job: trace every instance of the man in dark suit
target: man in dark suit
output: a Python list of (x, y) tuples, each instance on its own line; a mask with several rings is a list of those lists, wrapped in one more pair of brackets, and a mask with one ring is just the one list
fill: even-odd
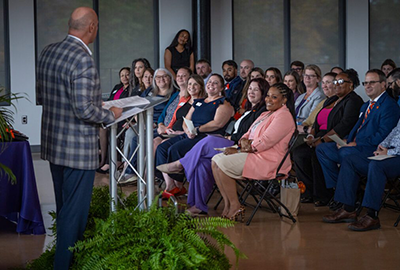
[[(365, 90), (370, 100), (361, 107), (359, 119), (347, 138), (347, 145), (340, 148), (334, 143), (327, 143), (317, 148), (316, 152), (324, 173), (326, 184), (328, 188), (335, 188), (338, 181), (343, 181), (342, 178), (346, 178), (346, 174), (342, 167), (338, 168), (338, 164), (343, 164), (344, 160), (350, 159), (355, 156), (365, 158), (372, 156), (377, 147), (387, 136), (396, 125), (400, 116), (400, 110), (396, 102), (386, 92), (386, 78), (383, 72), (376, 69), (367, 71), (364, 83)], [(347, 212), (344, 208), (340, 210), (331, 215), (326, 216), (322, 219), (327, 223), (350, 222), (356, 222), (356, 211)], [(340, 196), (336, 191), (334, 200), (340, 200)]]
[(240, 100), (242, 96), (242, 90), (244, 86), (244, 82), (237, 74), (238, 65), (232, 60), (227, 60), (223, 62), (222, 66), (223, 76), (226, 82), (225, 86), (226, 96), (226, 97), (231, 104), (234, 108), (236, 113), (240, 108)]
[(69, 27), (68, 36), (61, 42), (49, 45), (42, 51), (37, 70), (37, 94), (38, 104), (43, 104), (41, 136), (41, 157), (49, 162), (55, 191), (57, 214), (56, 222), (57, 226), (57, 239), (54, 269), (68, 269), (73, 254), (67, 248), (73, 246), (82, 236), (86, 225), (95, 173), (95, 170), (98, 166), (98, 150), (97, 139), (99, 127), (98, 123), (111, 123), (122, 114), (122, 109), (113, 107), (109, 111), (102, 108), (101, 92), (99, 78), (91, 52), (87, 45), (95, 40), (98, 28), (98, 21), (96, 13), (91, 8), (81, 7), (73, 11), (68, 23)]

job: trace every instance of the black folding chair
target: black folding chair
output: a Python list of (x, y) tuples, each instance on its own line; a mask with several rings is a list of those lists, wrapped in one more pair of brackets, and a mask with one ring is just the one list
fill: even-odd
[[(257, 201), (258, 201), (249, 219), (245, 225), (249, 226), (255, 214), (260, 207), (263, 201), (267, 203), (272, 212), (277, 213), (282, 217), (289, 218), (295, 224), (296, 220), (288, 209), (280, 200), (277, 196), (277, 194), (273, 194), (273, 188), (282, 180), (290, 178), (292, 176), (288, 175), (279, 173), (279, 171), (288, 157), (293, 148), (299, 133), (297, 129), (296, 129), (291, 138), (289, 142), (288, 149), (280, 163), (277, 168), (277, 172), (275, 178), (266, 180), (247, 180), (247, 184), (244, 188), (239, 198), (239, 201), (245, 202), (249, 195), (258, 196)], [(286, 212), (286, 214), (282, 212), (282, 207)]]
[[(392, 179), (388, 179), (387, 184), (387, 186), (389, 186), (388, 190), (385, 194), (382, 200), (381, 208), (388, 208), (400, 211), (400, 177), (397, 177)], [(394, 224), (395, 227), (397, 227), (400, 221), (400, 214)], [(389, 200), (393, 201), (394, 205), (387, 202)]]

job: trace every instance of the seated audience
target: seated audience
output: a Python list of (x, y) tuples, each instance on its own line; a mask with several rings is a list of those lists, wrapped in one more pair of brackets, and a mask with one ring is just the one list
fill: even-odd
[(237, 74), (237, 63), (232, 60), (228, 60), (223, 62), (222, 66), (223, 76), (225, 80), (226, 84), (225, 85), (226, 97), (233, 107), (236, 113), (240, 108), (240, 104), (239, 104), (241, 96), (244, 83), (241, 78)]
[[(120, 83), (114, 86), (113, 90), (111, 92), (110, 96), (107, 100), (117, 100), (121, 98), (129, 97), (129, 89), (130, 83), (129, 85), (130, 67), (123, 67), (119, 72)], [(108, 140), (109, 136), (107, 130), (107, 129), (100, 128), (99, 133), (99, 137), (101, 154), (101, 158), (99, 167), (96, 172), (104, 174), (109, 172), (109, 168), (108, 159), (109, 159), (108, 152)]]
[(296, 101), (299, 96), (304, 93), (303, 84), (302, 86), (301, 80), (297, 72), (293, 71), (289, 71), (284, 75), (284, 79), (283, 82), (293, 91), (294, 97), (294, 101)]
[(143, 58), (138, 58), (133, 61), (132, 64), (130, 76), (129, 80), (130, 86), (130, 96), (141, 95), (142, 92), (146, 89), (143, 84), (142, 80), (145, 69), (150, 68), (150, 64), (147, 59)]
[[(237, 193), (235, 180), (250, 179), (264, 180), (274, 178), (277, 172), (277, 168), (288, 148), (288, 144), (295, 129), (293, 99), (293, 92), (283, 82), (270, 87), (265, 99), (266, 107), (268, 111), (261, 114), (239, 141), (240, 149), (227, 148), (223, 153), (216, 155), (212, 158), (212, 169), (215, 180), (223, 198), (224, 202), (224, 209), (221, 215), (235, 221), (240, 215), (244, 221), (245, 207), (239, 204)], [(287, 157), (279, 173), (287, 174), (291, 168), (291, 159)]]
[(158, 120), (158, 126), (157, 131), (158, 135), (163, 134), (166, 132), (167, 127), (170, 123), (177, 108), (181, 98), (185, 98), (186, 101), (190, 99), (187, 90), (187, 85), (189, 78), (192, 74), (192, 71), (186, 67), (182, 67), (177, 71), (176, 80), (178, 85), (177, 89), (179, 90), (172, 94), (168, 102), (160, 116)]
[[(156, 151), (156, 166), (178, 160), (184, 156), (195, 144), (209, 134), (224, 134), (225, 129), (228, 122), (233, 115), (233, 107), (225, 100), (224, 93), (224, 82), (222, 77), (217, 74), (213, 74), (210, 78), (206, 86), (207, 98), (198, 99), (194, 100), (192, 107), (186, 116), (187, 119), (192, 121), (195, 128), (195, 131), (189, 129), (184, 122), (183, 127), (185, 134), (172, 138), (159, 145)], [(183, 185), (180, 175), (170, 175), (163, 173), (164, 180), (166, 181), (166, 188), (162, 197), (168, 197), (172, 195), (179, 196), (187, 192)]]
[(330, 72), (337, 73), (335, 74), (339, 74), (345, 71), (340, 67), (336, 66), (334, 67), (332, 67)]
[(146, 68), (143, 75), (143, 80), (142, 80), (144, 87), (144, 92), (150, 92), (152, 88), (153, 78), (154, 74), (154, 70), (151, 68)]
[(228, 147), (238, 143), (239, 139), (246, 133), (253, 122), (266, 110), (265, 101), (265, 94), (269, 88), (268, 83), (262, 78), (251, 80), (248, 92), (248, 96), (246, 104), (246, 111), (240, 119), (235, 124), (235, 130), (231, 136), (222, 137), (212, 136), (207, 136), (196, 144), (184, 157), (177, 161), (159, 166), (159, 169), (166, 173), (177, 172), (184, 170), (189, 184), (189, 189), (187, 203), (191, 207), (187, 210), (191, 216), (195, 216), (208, 213), (208, 208), (206, 202), (209, 195), (213, 188), (215, 182), (211, 168), (211, 158), (220, 152), (213, 148)]
[[(129, 126), (134, 124), (134, 122), (130, 123), (127, 122), (125, 125), (126, 130), (124, 140), (124, 145), (123, 152), (125, 157), (128, 157), (132, 140), (135, 136), (135, 132)], [(151, 67), (147, 67), (149, 68), (146, 68), (143, 74), (142, 82), (144, 91), (142, 92), (150, 92), (152, 88), (152, 86), (154, 71)]]
[[(398, 177), (400, 173), (400, 120), (397, 125), (385, 139), (378, 146), (373, 154), (376, 156), (388, 155), (393, 157), (382, 160), (372, 160), (367, 158), (367, 155), (349, 155), (342, 162), (335, 194), (335, 200), (344, 204), (343, 208), (333, 215), (324, 216), (323, 220), (328, 223), (347, 222), (353, 222), (347, 227), (351, 230), (356, 231), (365, 231), (379, 229), (381, 225), (378, 216), (387, 179)], [(355, 203), (356, 205), (357, 193), (360, 183), (360, 178), (367, 175), (367, 181), (364, 196), (361, 205), (367, 208), (367, 214), (357, 220)]]
[(209, 61), (206, 59), (199, 59), (196, 63), (196, 74), (200, 75), (202, 77), (204, 81), (204, 85), (206, 85), (208, 80), (210, 77), (212, 73), (211, 65)]
[(400, 91), (400, 68), (396, 68), (388, 74), (387, 79), (387, 93), (396, 100), (399, 106), (400, 106), (400, 101), (399, 97)]
[(169, 46), (165, 49), (164, 58), (164, 63), (165, 67), (172, 75), (174, 80), (176, 78), (176, 74), (179, 69), (183, 67), (189, 67), (194, 73), (194, 55), (189, 31), (182, 29), (175, 36), (173, 40)]
[(277, 83), (281, 83), (282, 81), (282, 75), (279, 69), (274, 67), (269, 67), (265, 72), (265, 79), (271, 86)]
[(387, 59), (382, 63), (381, 68), (382, 72), (384, 73), (387, 78), (388, 76), (388, 74), (393, 70), (397, 67), (396, 66), (395, 62), (391, 59)]
[[(153, 107), (153, 125), (154, 127), (153, 136), (157, 136), (157, 126), (158, 120), (168, 103), (171, 97), (174, 93), (176, 88), (172, 75), (166, 68), (160, 68), (155, 71), (153, 79), (153, 87), (148, 89), (141, 94), (142, 97), (149, 96), (154, 96), (167, 98), (168, 99), (164, 102)], [(135, 152), (137, 145), (137, 138), (138, 137), (134, 136), (131, 142), (130, 152), (129, 153), (128, 158), (132, 157), (131, 164), (136, 168), (136, 159), (137, 155)], [(123, 183), (129, 182), (130, 179), (134, 179), (137, 178), (133, 175), (133, 171), (129, 166), (126, 171), (126, 175), (124, 176)]]
[(192, 106), (195, 99), (205, 98), (206, 95), (204, 83), (201, 82), (202, 77), (196, 74), (192, 74), (189, 78), (187, 85), (187, 97), (182, 97), (174, 114), (173, 118), (167, 128), (166, 134), (179, 134), (177, 135), (183, 134), (183, 117), (186, 116)]
[(343, 72), (335, 77), (335, 73), (327, 73), (323, 78), (322, 83), (322, 87), (327, 98), (323, 105), (323, 108), (314, 116), (315, 120), (313, 127), (310, 133), (307, 137), (307, 142), (300, 145), (293, 150), (293, 154), (294, 166), (298, 180), (303, 182), (306, 187), (305, 193), (302, 194), (302, 202), (314, 202), (316, 207), (327, 205), (333, 195), (333, 190), (326, 188), (322, 169), (316, 156), (315, 150), (320, 144), (333, 141), (327, 136), (335, 134), (343, 139), (348, 135), (358, 119), (360, 109), (363, 104), (363, 100), (353, 90), (360, 85), (357, 72), (352, 69)]
[(238, 120), (242, 115), (245, 111), (245, 106), (247, 102), (247, 91), (249, 87), (250, 83), (251, 80), (255, 78), (263, 78), (264, 80), (264, 73), (262, 69), (257, 67), (251, 70), (248, 75), (243, 88), (242, 91), (242, 96), (239, 103), (240, 105), (240, 109), (235, 113), (234, 118), (236, 120)]
[(314, 109), (309, 115), (307, 119), (302, 122), (301, 125), (297, 126), (300, 133), (301, 134), (305, 133), (306, 134), (310, 132), (312, 127), (314, 124), (317, 115), (323, 107), (327, 99), (336, 95), (333, 81), (337, 74), (335, 73), (330, 72), (326, 74), (325, 74), (321, 82), (322, 89), (324, 94), (327, 97), (321, 101)]
[(246, 59), (240, 63), (240, 76), (243, 81), (247, 81), (246, 80), (250, 72), (254, 67), (254, 62), (252, 60)]
[[(372, 156), (378, 145), (390, 132), (395, 126), (399, 119), (400, 111), (398, 104), (385, 92), (386, 78), (383, 72), (377, 69), (372, 69), (367, 72), (363, 83), (366, 93), (370, 99), (368, 102), (364, 103), (361, 108), (358, 120), (347, 138), (347, 144), (339, 148), (335, 142), (329, 142), (319, 145), (316, 150), (317, 157), (321, 165), (327, 188), (336, 188), (341, 167), (337, 165), (354, 155), (359, 158)], [(341, 211), (329, 219), (333, 222), (337, 222), (341, 220), (347, 220), (347, 216)], [(349, 83), (344, 80), (344, 83)]]
[(290, 65), (290, 70), (293, 71), (297, 72), (297, 74), (298, 74), (301, 81), (303, 80), (303, 76), (304, 68), (305, 66), (303, 62), (299, 61), (293, 61)]
[(306, 88), (306, 92), (300, 95), (297, 99), (295, 103), (296, 122), (300, 125), (309, 115), (315, 108), (325, 97), (323, 93), (319, 87), (319, 83), (321, 79), (321, 71), (319, 67), (315, 65), (308, 65), (305, 69), (303, 77), (303, 81)]
[[(153, 140), (154, 154), (159, 144), (169, 135), (179, 135), (184, 134), (183, 127), (183, 117), (185, 117), (192, 106), (195, 99), (205, 98), (204, 82), (202, 78), (198, 75), (191, 75), (188, 79), (188, 81), (184, 80), (178, 82), (178, 86), (180, 87), (180, 94), (181, 96), (177, 107), (168, 126), (163, 125), (163, 129), (158, 128), (158, 136)], [(179, 78), (181, 69), (178, 72), (177, 78)]]

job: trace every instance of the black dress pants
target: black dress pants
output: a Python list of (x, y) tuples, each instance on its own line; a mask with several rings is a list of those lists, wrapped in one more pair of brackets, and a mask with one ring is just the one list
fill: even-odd
[(293, 151), (294, 166), (298, 180), (303, 182), (306, 187), (306, 192), (301, 196), (308, 197), (312, 197), (316, 201), (321, 201), (328, 202), (332, 198), (333, 194), (333, 190), (326, 188), (324, 177), (321, 166), (318, 160), (316, 155), (315, 148), (310, 148), (305, 142), (295, 148)]

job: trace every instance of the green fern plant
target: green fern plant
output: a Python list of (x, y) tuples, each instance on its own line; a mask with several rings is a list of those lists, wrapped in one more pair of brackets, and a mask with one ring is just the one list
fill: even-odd
[(77, 243), (73, 249), (76, 262), (71, 269), (230, 269), (229, 261), (224, 253), (225, 246), (232, 248), (238, 258), (244, 256), (234, 245), (218, 228), (225, 228), (234, 226), (233, 222), (226, 219), (214, 217), (199, 219), (193, 219), (184, 214), (176, 215), (174, 207), (170, 205), (160, 209), (155, 202), (148, 212), (143, 212), (129, 207), (112, 214), (107, 220), (102, 220), (97, 223), (95, 236)]
[[(108, 187), (96, 187), (93, 191), (92, 199), (87, 228), (84, 234), (84, 239), (76, 244), (71, 250), (74, 251), (74, 261), (71, 269), (205, 269), (230, 269), (229, 261), (224, 252), (225, 247), (233, 248), (237, 258), (245, 257), (234, 245), (218, 228), (225, 228), (234, 226), (233, 222), (228, 220), (214, 217), (198, 219), (193, 219), (184, 214), (176, 214), (175, 209), (172, 205), (162, 208), (157, 207), (157, 197), (149, 211), (134, 210), (137, 204), (137, 194), (133, 193), (127, 197), (122, 197), (122, 205), (118, 211), (110, 214), (109, 207), (110, 200)], [(54, 254), (54, 242), (43, 255), (28, 265), (28, 269), (52, 269)], [(57, 225), (53, 224), (51, 231), (55, 234)], [(55, 212), (51, 214), (55, 219)]]

